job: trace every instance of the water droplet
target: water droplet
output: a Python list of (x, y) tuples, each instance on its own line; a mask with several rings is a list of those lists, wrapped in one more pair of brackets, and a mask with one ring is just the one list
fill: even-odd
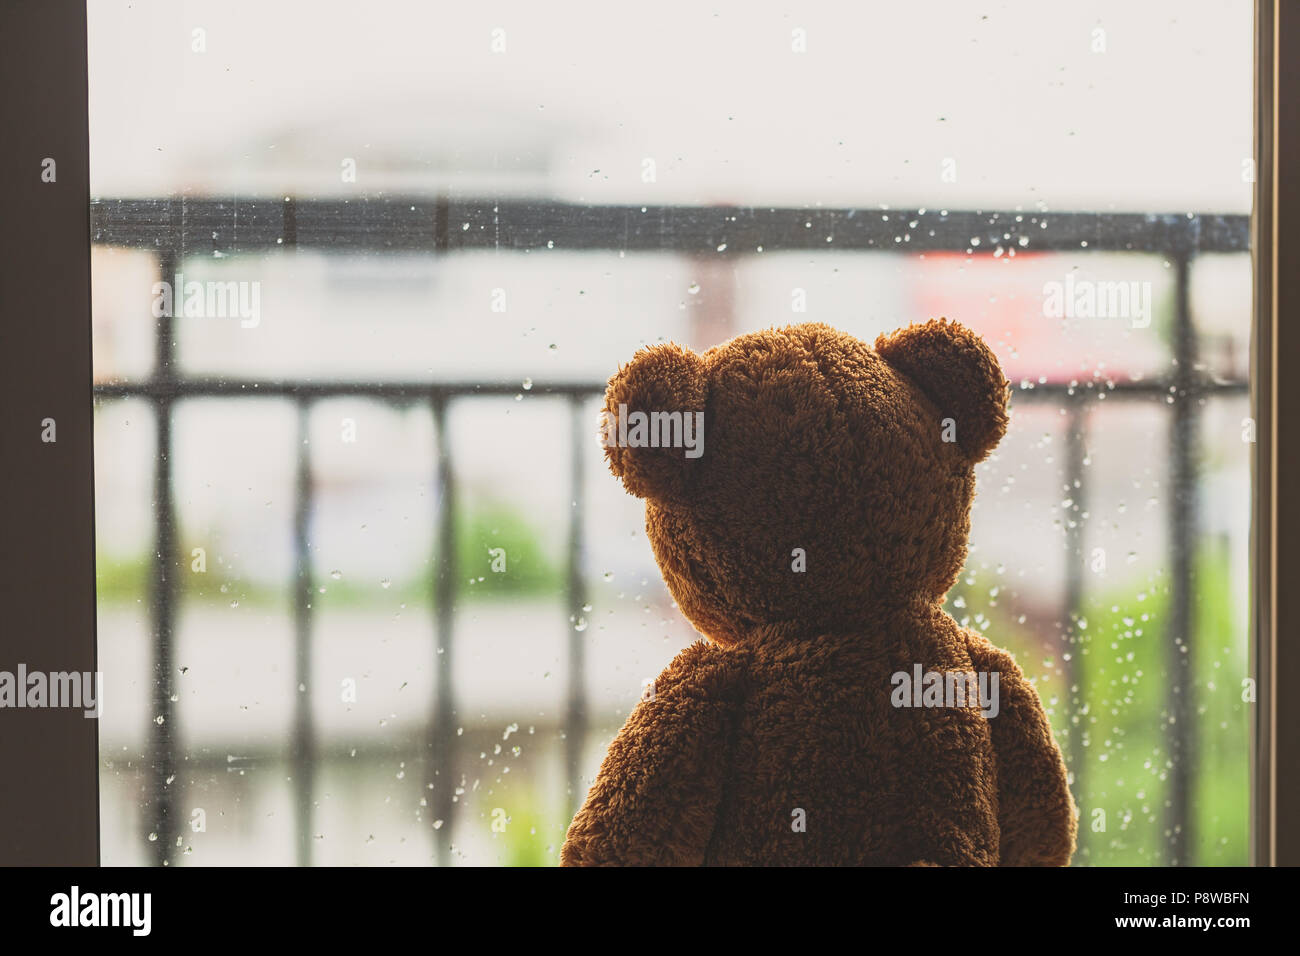
[(698, 282), (692, 282), (688, 287), (688, 293), (692, 295), (696, 295), (700, 292), (701, 288)]
[(338, 570), (334, 570), (330, 572), (331, 578), (335, 580), (341, 580), (342, 576), (342, 572)]
[(533, 385), (531, 378), (525, 378), (522, 383), (522, 388), (527, 391), (532, 389)]

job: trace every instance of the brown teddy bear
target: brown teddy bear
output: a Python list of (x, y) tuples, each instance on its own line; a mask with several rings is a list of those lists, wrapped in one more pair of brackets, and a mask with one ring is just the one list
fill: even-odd
[(613, 743), (561, 850), (562, 865), (917, 865), (1067, 865), (1074, 848), (1076, 817), (1061, 756), (1036, 692), (1008, 654), (954, 621), (940, 606), (965, 562), (977, 464), (991, 452), (1007, 428), (1008, 386), (995, 357), (977, 336), (956, 323), (938, 319), (881, 336), (874, 347), (821, 323), (744, 334), (700, 354), (670, 343), (643, 349), (609, 381), (604, 416), (607, 462), (629, 492), (646, 500), (646, 530), (665, 580), (681, 611), (705, 637), (681, 652), (638, 704)]

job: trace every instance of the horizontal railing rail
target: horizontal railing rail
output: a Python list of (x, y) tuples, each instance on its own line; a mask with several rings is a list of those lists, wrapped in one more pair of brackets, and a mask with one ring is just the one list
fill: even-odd
[[(306, 398), (363, 397), (398, 404), (427, 401), (430, 397), (448, 399), (511, 397), (521, 393), (532, 395), (589, 396), (604, 394), (605, 382), (535, 382), (525, 391), (518, 382), (460, 383), (434, 383), (413, 381), (385, 382), (298, 380), (265, 381), (200, 378), (165, 381), (107, 382), (94, 385), (95, 394), (102, 398)], [(1169, 377), (1121, 381), (1086, 380), (1074, 385), (1055, 381), (1012, 388), (1012, 401), (1061, 401), (1105, 395), (1154, 398), (1177, 394), (1246, 394), (1249, 390), (1247, 381), (1232, 379), (1219, 379), (1201, 373), (1185, 384)]]
[(412, 197), (339, 199), (102, 199), (91, 202), (92, 241), (100, 244), (198, 255), (209, 251), (259, 253), (287, 246), (331, 252), (433, 252), (483, 249), (657, 252), (735, 256), (784, 251), (835, 250), (917, 252), (1010, 249), (1055, 252), (1081, 250), (1182, 254), (1249, 251), (1249, 216), (1234, 214), (1215, 215), (922, 209), (629, 205), (593, 206), (551, 201)]

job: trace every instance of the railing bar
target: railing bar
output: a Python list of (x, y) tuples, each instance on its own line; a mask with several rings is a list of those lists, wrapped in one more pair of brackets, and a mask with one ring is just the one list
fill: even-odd
[[(728, 258), (817, 249), (964, 253), (1002, 248), (1018, 253), (1112, 251), (1172, 255), (1188, 248), (1203, 252), (1249, 252), (1249, 215), (1115, 213), (970, 210), (731, 206), (689, 206), (589, 205), (525, 198), (457, 198), (420, 196), (358, 199), (297, 199), (296, 238), (300, 246), (332, 252), (415, 250), (498, 249), (544, 253), (549, 251), (700, 252)], [(211, 246), (213, 234), (234, 236), (235, 216), (239, 216), (239, 252), (268, 250), (281, 244), (283, 216), (275, 207), (283, 200), (212, 197), (188, 200), (191, 239)], [(91, 204), (92, 239), (96, 244), (155, 248), (162, 204), (155, 200), (96, 199)], [(429, 236), (429, 204), (434, 204), (434, 236)], [(470, 227), (439, 231), (453, 221)]]
[[(1084, 514), (1087, 509), (1087, 475), (1085, 467), (1088, 413), (1080, 395), (1069, 403), (1066, 445), (1066, 493), (1073, 502), (1074, 521), (1066, 526), (1066, 573), (1064, 603), (1066, 631), (1063, 637), (1073, 637), (1073, 643), (1064, 641), (1062, 649), (1070, 658), (1063, 662), (1067, 687), (1063, 699), (1081, 702), (1086, 701), (1086, 680), (1085, 635), (1078, 625), (1083, 602), (1083, 568), (1087, 557), (1084, 553)], [(1085, 787), (1088, 753), (1084, 741), (1088, 734), (1087, 717), (1082, 707), (1071, 706), (1072, 721), (1068, 737), (1068, 769), (1073, 777), (1073, 790), (1083, 818), (1088, 819), (1085, 803)]]
[(437, 528), (434, 585), (435, 653), (434, 667), (436, 675), (435, 710), (431, 734), (433, 762), (431, 784), (431, 803), (436, 859), (440, 866), (450, 865), (453, 816), (456, 781), (456, 713), (453, 683), (453, 635), (455, 603), (458, 589), (458, 577), (456, 547), (456, 505), (455, 482), (448, 428), (448, 401), (444, 396), (434, 395), (432, 404), (436, 441)]
[(1169, 688), (1168, 701), (1169, 716), (1168, 739), (1172, 766), (1167, 783), (1169, 794), (1170, 865), (1191, 865), (1194, 846), (1193, 809), (1196, 804), (1193, 788), (1195, 784), (1196, 712), (1194, 704), (1194, 631), (1193, 598), (1198, 546), (1196, 468), (1199, 451), (1197, 396), (1190, 387), (1195, 375), (1196, 337), (1190, 311), (1190, 251), (1175, 256), (1174, 379), (1176, 388), (1170, 422), (1170, 482), (1168, 516), (1170, 529), (1170, 605), (1167, 647)]
[(312, 630), (314, 595), (314, 579), (310, 549), (310, 532), (314, 499), (314, 485), (310, 444), (310, 424), (312, 405), (307, 399), (297, 402), (295, 508), (293, 522), (293, 540), (296, 574), (296, 588), (294, 593), (295, 667), (295, 716), (292, 748), (297, 866), (311, 866), (313, 854), (313, 804), (316, 749), (313, 704), (312, 649)]
[(279, 245), (285, 249), (296, 249), (298, 244), (298, 207), (296, 201), (291, 197), (286, 196), (281, 207), (282, 215), (281, 235)]
[[(94, 388), (95, 395), (106, 398), (143, 397), (153, 399), (161, 397), (308, 397), (363, 396), (405, 403), (427, 400), (431, 394), (435, 399), (512, 397), (520, 392), (518, 382), (435, 384), (424, 382), (360, 382), (334, 381), (242, 382), (237, 380), (196, 378), (161, 382), (149, 381), (98, 384)], [(1192, 396), (1249, 395), (1249, 383), (1243, 380), (1202, 380), (1194, 375), (1190, 380), (1175, 378), (1116, 382), (1112, 387), (1088, 387), (1063, 383), (1036, 384), (1033, 388), (1012, 390), (1012, 402), (1061, 402), (1077, 394), (1100, 401), (1102, 395), (1118, 398), (1163, 398), (1180, 388)], [(563, 382), (533, 385), (531, 397), (546, 396), (590, 397), (604, 393), (605, 384), (590, 382)]]
[(578, 803), (584, 796), (580, 778), (582, 757), (586, 739), (588, 706), (585, 667), (585, 640), (588, 623), (585, 550), (585, 515), (584, 434), (591, 430), (583, 415), (583, 399), (574, 394), (570, 399), (570, 482), (568, 540), (567, 601), (570, 614), (568, 634), (568, 692), (565, 725), (565, 775), (569, 815), (576, 811)]
[(450, 209), (448, 197), (444, 194), (440, 194), (435, 201), (434, 210), (434, 249), (436, 254), (445, 254), (449, 249), (449, 225)]
[[(176, 556), (173, 484), (172, 398), (161, 388), (154, 398), (156, 452), (153, 487), (155, 530), (151, 606), (152, 626), (152, 706), (149, 729), (151, 757), (148, 798), (145, 802), (148, 830), (154, 865), (170, 865), (179, 828), (177, 818), (179, 789), (176, 746), (178, 736), (175, 697), (174, 645), (177, 560)], [(160, 316), (156, 325), (154, 383), (172, 383), (175, 375), (175, 330), (171, 316)], [(181, 254), (168, 251), (157, 257), (161, 281), (172, 282)], [(180, 230), (174, 223), (173, 234)]]

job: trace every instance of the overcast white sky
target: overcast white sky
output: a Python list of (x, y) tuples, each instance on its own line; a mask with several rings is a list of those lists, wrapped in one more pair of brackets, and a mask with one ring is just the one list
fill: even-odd
[[(638, 6), (601, 2), (353, 3), (139, 0), (90, 0), (92, 190), (97, 196), (224, 193), (248, 195), (404, 192), (529, 193), (592, 201), (941, 205), (956, 208), (1047, 204), (1048, 208), (1247, 212), (1251, 196), (1241, 166), (1251, 151), (1251, 4), (1247, 1), (1052, 3), (1034, 2), (774, 3), (679, 0)], [(350, 156), (359, 164), (356, 184), (341, 182), (341, 162)], [(956, 160), (956, 183), (941, 180), (944, 159)], [(655, 160), (656, 182), (642, 182), (644, 159)], [(806, 31), (806, 53), (792, 51), (795, 29)], [(206, 52), (194, 52), (194, 29), (202, 29)], [(504, 31), (504, 52), (492, 51), (496, 29)]]

